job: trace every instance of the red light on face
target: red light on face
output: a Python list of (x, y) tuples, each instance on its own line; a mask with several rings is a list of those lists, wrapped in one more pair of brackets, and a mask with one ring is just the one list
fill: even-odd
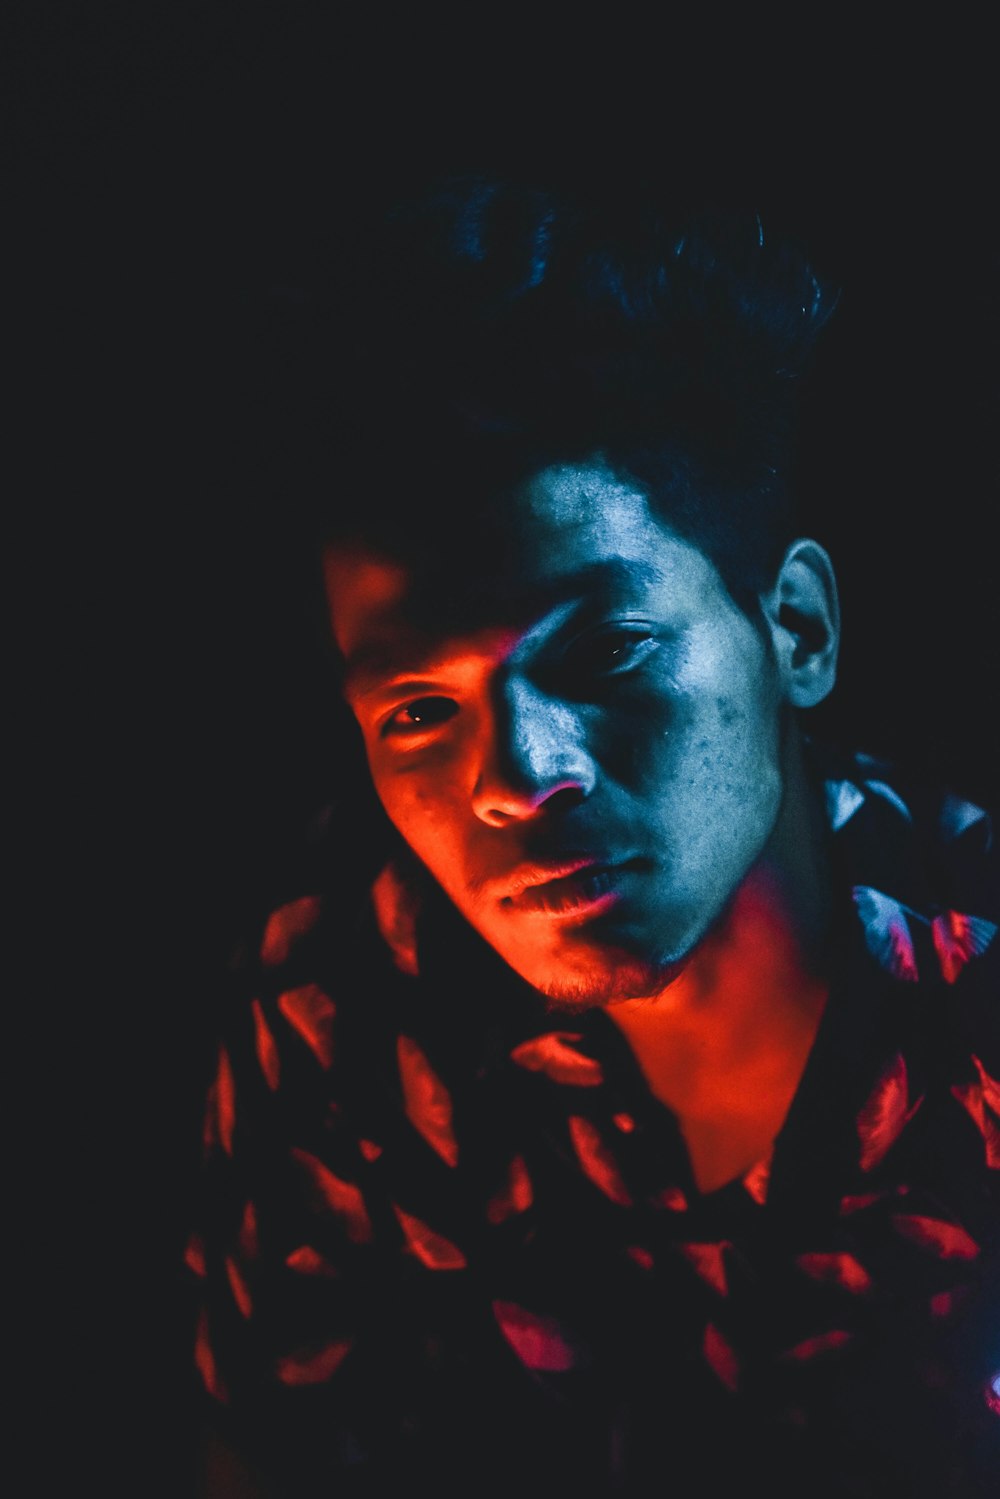
[[(417, 554), (405, 567), (375, 545), (333, 544), (324, 555), (331, 628), (345, 667), (344, 695), (361, 729), (374, 791), (399, 835), (467, 921), (520, 976), (566, 1013), (654, 993), (672, 980), (772, 838), (785, 793), (786, 766), (779, 721), (787, 686), (756, 625), (737, 607), (709, 558), (662, 523), (642, 493), (595, 456), (585, 462), (547, 466), (508, 495), (496, 547), (471, 534), (457, 545), (446, 575), (440, 556)], [(379, 923), (405, 973), (416, 967), (408, 912), (386, 881), (376, 884)]]

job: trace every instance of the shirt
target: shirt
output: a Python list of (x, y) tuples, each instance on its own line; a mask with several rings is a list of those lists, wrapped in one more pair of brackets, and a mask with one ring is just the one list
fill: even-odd
[(199, 1295), (195, 1363), (221, 1423), (295, 1495), (389, 1494), (411, 1485), (441, 1494), (713, 1495), (750, 1480), (772, 1495), (980, 1497), (1000, 1493), (1000, 1056), (996, 859), (987, 812), (868, 758), (809, 746), (817, 790), (826, 805), (836, 890), (833, 984), (803, 1076), (772, 1149), (739, 1179), (709, 1193), (697, 1190), (675, 1116), (651, 1094), (628, 1045), (602, 1009), (558, 1016), (472, 932), (442, 896), (416, 918), (386, 874), (359, 894), (349, 866), (365, 869), (365, 850), (344, 845), (336, 815), (326, 815), (302, 882), (258, 921), (236, 957), (220, 1004), (218, 1062), (207, 1102), (199, 1214), (186, 1256)]

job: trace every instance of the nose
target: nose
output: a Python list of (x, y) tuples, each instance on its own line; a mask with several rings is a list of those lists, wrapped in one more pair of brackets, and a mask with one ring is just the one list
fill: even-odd
[(479, 820), (496, 827), (536, 816), (553, 797), (583, 799), (593, 790), (596, 766), (586, 742), (585, 727), (571, 705), (551, 697), (523, 677), (510, 676), (496, 690), (491, 720), (485, 730), (486, 742), (473, 795), (473, 809)]

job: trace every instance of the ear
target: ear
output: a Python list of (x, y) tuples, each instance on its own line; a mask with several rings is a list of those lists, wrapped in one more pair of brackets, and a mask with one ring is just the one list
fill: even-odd
[(786, 700), (794, 707), (809, 708), (821, 702), (834, 687), (840, 636), (840, 615), (837, 585), (832, 563), (824, 547), (809, 538), (795, 540), (787, 550), (772, 589), (760, 599), (785, 685)]

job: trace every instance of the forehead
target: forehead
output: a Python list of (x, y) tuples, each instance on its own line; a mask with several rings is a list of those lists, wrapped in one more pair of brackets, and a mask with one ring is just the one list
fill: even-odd
[(397, 560), (380, 554), (374, 545), (329, 546), (324, 553), (324, 568), (335, 639), (348, 659), (361, 647), (383, 645), (389, 653), (402, 634), (440, 641), (495, 627), (521, 628), (559, 604), (579, 597), (638, 597), (652, 593), (678, 599), (695, 593), (705, 602), (716, 596), (728, 598), (715, 567), (704, 554), (652, 515), (643, 493), (596, 460), (581, 464), (554, 465), (529, 477), (506, 494), (502, 505), (458, 523), (438, 547), (428, 547), (419, 560)]

